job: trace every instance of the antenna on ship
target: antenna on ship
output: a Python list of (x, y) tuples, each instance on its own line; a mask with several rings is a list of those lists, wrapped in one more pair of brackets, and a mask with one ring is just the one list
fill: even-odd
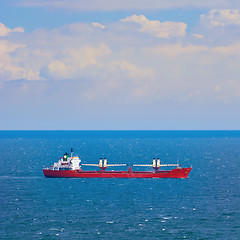
[(72, 159), (73, 152), (73, 148), (71, 148), (71, 157)]

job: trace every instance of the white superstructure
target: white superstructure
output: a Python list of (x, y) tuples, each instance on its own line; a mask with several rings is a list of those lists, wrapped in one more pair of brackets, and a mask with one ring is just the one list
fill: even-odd
[(52, 170), (79, 170), (81, 169), (80, 165), (81, 161), (78, 156), (72, 156), (72, 153), (70, 157), (66, 152), (64, 155), (60, 160), (59, 158), (58, 162), (57, 162), (53, 164), (55, 165), (51, 166)]

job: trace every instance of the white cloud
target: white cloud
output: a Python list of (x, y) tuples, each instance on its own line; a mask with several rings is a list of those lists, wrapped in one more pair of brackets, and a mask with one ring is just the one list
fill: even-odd
[[(57, 29), (49, 30), (37, 30), (29, 34), (22, 35), (21, 42), (25, 42), (25, 44), (12, 43), (13, 39), (5, 35), (6, 40), (1, 41), (0, 48), (0, 76), (1, 81), (7, 81), (23, 79), (28, 80), (43, 80), (51, 78), (54, 79), (68, 79), (81, 76), (83, 71), (81, 71), (89, 66), (98, 64), (98, 58), (108, 55), (111, 51), (105, 44), (101, 44), (96, 41), (94, 37), (91, 40), (91, 35), (96, 28), (90, 24), (75, 23), (61, 27)], [(14, 42), (17, 42), (16, 37)]]
[(88, 99), (92, 101), (98, 99), (101, 101), (101, 99), (105, 99), (111, 97), (116, 101), (124, 103), (130, 100), (133, 101), (137, 101), (142, 98), (148, 97), (154, 89), (152, 87), (155, 82), (155, 74), (154, 70), (149, 67), (142, 67), (128, 61), (123, 60), (119, 61), (110, 61), (105, 63), (101, 68), (104, 74), (102, 75), (98, 74), (93, 82), (94, 83), (89, 90), (84, 91), (84, 95)]
[(164, 57), (174, 58), (183, 57), (188, 57), (198, 53), (208, 52), (209, 50), (210, 49), (206, 46), (202, 45), (203, 46), (193, 45), (188, 45), (184, 46), (180, 43), (176, 43), (178, 44), (168, 44), (160, 45), (156, 47), (150, 48), (146, 48), (145, 51), (146, 55), (149, 52), (154, 55), (158, 55)]
[(194, 34), (193, 33), (193, 37), (197, 38), (198, 39), (204, 39), (204, 36), (201, 34), (196, 34), (198, 33)]
[(220, 26), (225, 27), (223, 26), (234, 25), (239, 26), (240, 24), (240, 11), (237, 9), (223, 9), (221, 10), (213, 9), (206, 15), (201, 15), (201, 21), (205, 23), (205, 24), (209, 24), (214, 27)]
[(155, 89), (151, 87), (155, 85), (155, 72), (152, 68), (148, 67), (141, 67), (128, 61), (122, 60), (123, 61), (119, 61), (111, 62), (109, 67), (114, 69), (114, 74), (121, 77), (119, 79), (125, 91), (129, 93), (129, 97), (139, 98), (140, 97), (148, 97), (154, 90)]
[(215, 54), (220, 54), (224, 56), (224, 55), (227, 56), (240, 56), (240, 43), (235, 43), (237, 44), (233, 44), (228, 46), (217, 46), (212, 48), (212, 52)]
[(20, 66), (19, 63), (18, 59), (11, 57), (11, 54), (14, 54), (15, 51), (25, 48), (26, 46), (22, 44), (18, 44), (5, 40), (1, 40), (0, 43), (0, 77), (1, 81), (6, 81), (22, 79), (31, 80), (39, 80), (39, 73), (38, 71), (36, 72), (31, 69), (25, 68)]
[(22, 27), (17, 27), (13, 29), (7, 28), (4, 24), (0, 23), (0, 37), (9, 35), (10, 33), (15, 32), (22, 32), (23, 34), (24, 30)]
[(97, 28), (102, 29), (106, 28), (105, 27), (105, 26), (99, 23), (95, 22), (93, 22), (92, 25)]
[[(168, 45), (161, 45), (157, 47), (149, 48), (145, 49), (144, 51), (148, 59), (151, 58), (153, 62), (158, 62), (160, 70), (156, 73), (166, 80), (164, 88), (167, 94), (175, 94), (176, 98), (182, 101), (197, 101), (202, 103), (218, 101), (226, 102), (230, 103), (235, 100), (240, 101), (240, 78), (239, 80), (240, 70), (237, 63), (240, 61), (240, 44), (225, 46), (216, 46), (212, 47), (201, 45), (203, 46), (175, 44), (170, 44)], [(159, 91), (163, 85), (159, 85)], [(157, 65), (152, 68), (156, 69)], [(162, 90), (160, 94), (164, 94)]]
[(123, 61), (114, 62), (110, 63), (115, 67), (118, 68), (125, 73), (128, 77), (133, 79), (137, 81), (141, 79), (153, 79), (154, 77), (154, 71), (150, 68), (144, 68), (123, 60)]
[[(12, 42), (13, 41), (7, 40), (0, 40), (0, 77), (1, 81), (6, 81), (22, 79), (29, 80), (37, 80), (41, 79), (39, 76), (39, 71), (35, 71), (26, 67), (22, 67), (19, 63), (20, 63), (19, 59), (11, 56), (15, 54), (15, 53), (21, 49), (27, 48), (26, 47), (26, 45)], [(0, 37), (6, 37), (11, 34), (11, 33), (16, 32), (24, 33), (24, 29), (20, 27), (17, 27), (13, 29), (7, 28), (4, 24), (0, 23)]]
[(50, 61), (48, 65), (48, 74), (55, 79), (68, 79), (75, 78), (81, 76), (81, 71), (89, 66), (98, 64), (97, 59), (99, 57), (110, 54), (111, 52), (109, 48), (104, 44), (101, 44), (101, 45), (97, 47), (89, 46), (82, 47), (81, 49), (77, 49), (74, 47), (70, 48), (68, 47), (64, 49), (59, 51), (61, 56), (59, 59)]
[[(204, 54), (208, 54), (210, 56), (216, 57), (223, 56), (221, 57), (234, 56), (240, 56), (240, 43), (234, 44), (227, 46), (219, 46), (211, 47), (204, 45), (192, 45), (190, 44), (185, 46), (180, 43), (176, 44), (170, 44), (168, 45), (166, 44), (151, 48), (146, 48), (145, 51), (146, 55), (149, 52), (154, 55), (158, 55), (167, 57), (172, 58), (177, 58), (179, 57), (184, 58), (188, 58), (196, 55), (201, 56)], [(206, 63), (207, 61), (209, 59), (206, 59)]]
[(48, 65), (48, 70), (51, 76), (53, 76), (55, 78), (59, 79), (63, 78), (64, 79), (69, 78), (69, 76), (71, 76), (72, 69), (71, 66), (67, 66), (62, 62), (58, 60), (55, 60), (51, 61)]
[(157, 20), (151, 20), (147, 19), (144, 15), (134, 15), (125, 18), (120, 21), (128, 23), (129, 22), (133, 22), (139, 24), (141, 27), (140, 31), (148, 33), (156, 37), (161, 38), (165, 38), (181, 36), (181, 37), (185, 36), (187, 26), (185, 23), (179, 22), (161, 22)]

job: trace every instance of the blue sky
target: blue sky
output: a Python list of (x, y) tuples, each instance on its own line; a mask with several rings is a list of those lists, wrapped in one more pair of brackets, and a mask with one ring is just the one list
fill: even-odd
[(128, 130), (163, 130), (240, 129), (240, 113), (239, 109), (240, 99), (240, 4), (236, 1), (200, 1), (196, 3), (188, 0), (184, 1), (138, 0), (126, 1), (104, 0), (100, 1), (52, 0), (0, 0), (0, 107), (1, 113), (0, 129), (5, 130), (44, 130), (58, 129), (101, 130), (105, 129)]

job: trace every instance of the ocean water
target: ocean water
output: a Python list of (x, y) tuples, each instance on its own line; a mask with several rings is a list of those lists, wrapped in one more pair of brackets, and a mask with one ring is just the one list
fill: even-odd
[[(0, 239), (240, 239), (240, 131), (235, 131), (0, 131)], [(45, 178), (42, 172), (42, 167), (52, 165), (64, 152), (69, 151), (71, 146), (84, 163), (98, 163), (99, 157), (106, 157), (109, 163), (151, 163), (154, 157), (160, 157), (162, 163), (175, 163), (179, 161), (183, 167), (194, 166), (187, 179), (53, 179)]]

